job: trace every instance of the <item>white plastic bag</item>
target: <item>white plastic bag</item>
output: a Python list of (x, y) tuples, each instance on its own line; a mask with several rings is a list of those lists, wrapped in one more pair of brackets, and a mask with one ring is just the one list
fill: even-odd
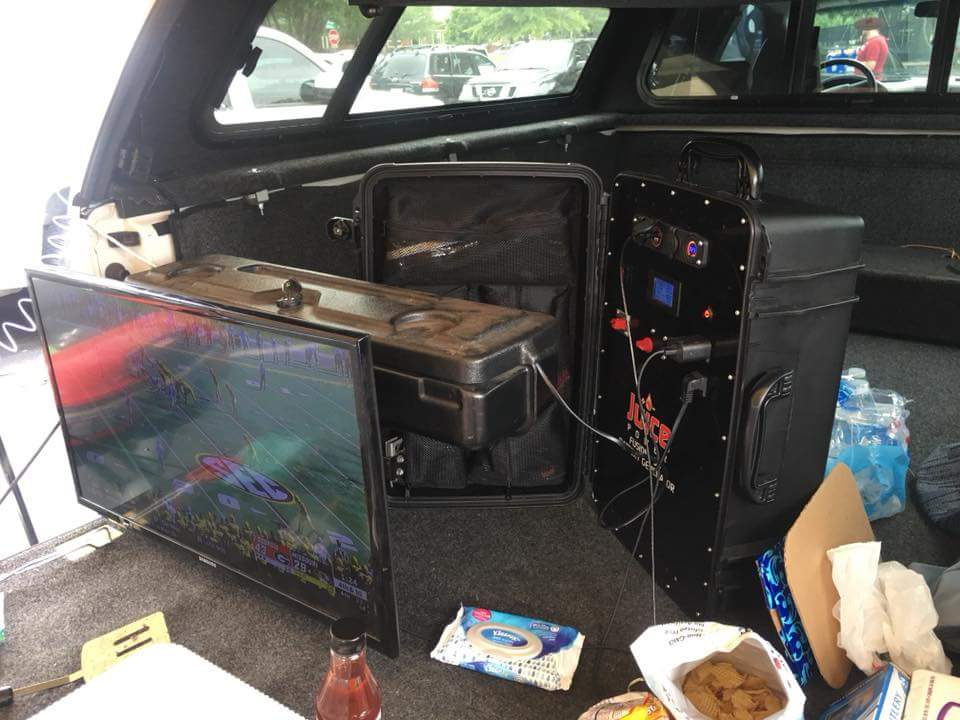
[(886, 601), (888, 621), (884, 626), (884, 636), (891, 661), (909, 675), (919, 668), (949, 675), (952, 667), (934, 630), (938, 623), (938, 617), (929, 588), (921, 575), (897, 562), (881, 563), (878, 569), (878, 582)]
[(732, 662), (740, 671), (761, 677), (785, 702), (782, 710), (770, 716), (767, 720), (793, 720), (803, 717), (805, 696), (783, 658), (768, 642), (755, 633), (742, 628), (710, 622), (702, 623), (676, 623), (651, 626), (631, 646), (631, 651), (650, 689), (670, 711), (677, 720), (710, 720), (688, 701), (682, 690), (684, 678), (695, 667), (707, 660)]
[(837, 641), (838, 646), (845, 650), (851, 661), (865, 674), (872, 676), (883, 664), (878, 655), (886, 650), (883, 627), (887, 619), (883, 597), (877, 586), (877, 573), (881, 547), (880, 541), (848, 544), (826, 551), (832, 565), (832, 577), (840, 598), (832, 613), (840, 621), (840, 631)]
[(827, 555), (833, 565), (832, 576), (840, 597), (833, 614), (840, 620), (838, 644), (862, 672), (871, 675), (884, 665), (879, 655), (888, 654), (890, 660), (908, 675), (919, 668), (949, 674), (952, 666), (933, 630), (939, 621), (929, 588), (921, 575), (896, 562), (879, 563), (880, 542), (846, 544), (828, 551)]

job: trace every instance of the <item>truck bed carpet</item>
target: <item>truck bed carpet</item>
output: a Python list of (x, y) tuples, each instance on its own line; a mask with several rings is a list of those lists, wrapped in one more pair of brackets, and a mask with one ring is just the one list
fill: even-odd
[[(400, 613), (402, 656), (397, 662), (371, 652), (372, 669), (383, 686), (384, 714), (390, 718), (575, 718), (597, 699), (622, 692), (639, 673), (626, 647), (652, 620), (649, 576), (636, 564), (631, 567), (624, 597), (606, 651), (598, 658), (598, 642), (618, 591), (628, 552), (608, 533), (597, 526), (588, 496), (564, 507), (491, 511), (459, 510), (401, 510), (390, 516)], [(75, 670), (83, 641), (159, 609), (165, 611), (172, 638), (309, 718), (313, 717), (311, 698), (327, 664), (326, 625), (316, 617), (231, 574), (194, 561), (185, 551), (141, 533), (129, 532), (113, 544), (76, 563), (60, 561), (5, 581), (7, 638), (0, 651), (3, 684), (22, 685)], [(482, 605), (575, 626), (586, 634), (586, 645), (571, 692), (550, 693), (441, 664), (428, 658), (442, 626), (452, 618), (460, 602)], [(956, 349), (864, 336), (852, 336), (847, 355), (848, 365), (864, 366), (873, 385), (896, 389), (912, 399), (910, 422), (914, 464), (941, 442), (960, 440), (955, 410), (960, 406)], [(874, 525), (887, 559), (948, 563), (957, 560), (958, 543), (927, 527), (910, 500), (906, 512)], [(5, 720), (26, 718), (67, 691), (62, 689), (23, 699), (4, 712)], [(838, 694), (819, 682), (808, 688), (807, 717), (816, 717)], [(674, 603), (657, 591), (658, 622), (684, 619)], [(42, 547), (0, 563), (0, 573), (48, 549)], [(769, 619), (759, 613), (748, 622), (772, 637)]]

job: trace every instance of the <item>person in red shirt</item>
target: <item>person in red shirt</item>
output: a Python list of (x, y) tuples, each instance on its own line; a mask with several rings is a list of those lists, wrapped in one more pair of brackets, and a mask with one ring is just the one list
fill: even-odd
[(882, 80), (884, 65), (889, 53), (888, 40), (880, 33), (881, 19), (875, 16), (859, 18), (854, 24), (855, 28), (860, 31), (863, 43), (857, 51), (856, 58), (872, 71), (877, 81)]

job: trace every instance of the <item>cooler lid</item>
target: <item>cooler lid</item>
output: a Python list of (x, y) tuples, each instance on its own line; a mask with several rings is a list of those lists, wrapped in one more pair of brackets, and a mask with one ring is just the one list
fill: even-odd
[[(305, 324), (369, 334), (376, 366), (400, 368), (429, 377), (469, 385), (482, 384), (532, 359), (554, 353), (557, 334), (555, 319), (545, 314), (495, 306), (225, 255), (209, 255), (192, 260), (177, 262), (129, 276), (127, 283), (171, 291), (214, 304)], [(292, 278), (301, 285), (301, 304), (283, 307), (284, 283)]]

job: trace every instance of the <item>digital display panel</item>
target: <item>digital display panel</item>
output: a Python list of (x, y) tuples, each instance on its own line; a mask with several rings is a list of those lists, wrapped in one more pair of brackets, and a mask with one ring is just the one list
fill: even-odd
[(660, 304), (668, 308), (673, 309), (676, 301), (676, 294), (677, 288), (675, 282), (653, 274), (651, 282), (650, 293), (651, 299)]
[[(385, 562), (386, 537), (373, 537), (385, 530), (384, 501), (373, 502), (370, 470), (379, 460), (374, 401), (363, 389), (373, 386), (367, 341), (338, 334), (326, 336), (227, 313), (201, 312), (124, 292), (62, 281), (47, 275), (30, 277), (80, 501), (149, 529), (331, 617), (358, 616), (366, 618), (372, 641), (396, 644), (393, 584), (379, 572)], [(372, 478), (382, 483), (379, 470)]]

